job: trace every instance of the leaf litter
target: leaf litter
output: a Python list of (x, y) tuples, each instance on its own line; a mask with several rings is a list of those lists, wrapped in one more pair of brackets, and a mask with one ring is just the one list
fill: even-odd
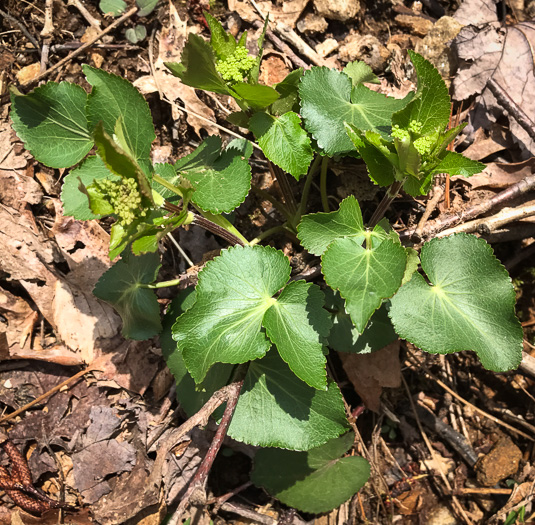
[[(0, 346), (0, 400), (7, 414), (25, 405), (75, 373), (78, 365), (98, 363), (95, 372), (38, 404), (11, 423), (8, 436), (26, 456), (36, 485), (44, 487), (51, 497), (78, 505), (83, 510), (66, 518), (65, 523), (160, 523), (179, 499), (204, 454), (210, 434), (199, 430), (180, 438), (168, 415), (171, 386), (164, 373), (158, 341), (128, 342), (119, 337), (120, 324), (115, 312), (92, 295), (93, 284), (108, 267), (106, 223), (78, 222), (62, 215), (60, 201), (43, 186), (30, 158), (13, 137), (4, 107), (0, 127)], [(454, 183), (454, 202), (460, 212), (526, 177), (532, 170), (533, 143), (511, 115), (507, 115), (485, 85), (493, 77), (528, 115), (533, 115), (533, 22), (515, 20), (504, 28), (497, 16), (494, 1), (464, 1), (459, 9), (447, 8), (463, 26), (453, 45), (461, 64), (452, 81), (455, 99), (476, 102), (470, 113), (473, 132), (465, 131), (463, 148), (471, 142), (472, 158), (489, 163), (484, 174)], [(433, 457), (421, 446), (421, 435), (402, 392), (397, 389), (401, 367), (414, 393), (425, 391), (437, 400), (433, 407), (438, 416), (456, 429), (481, 456), (492, 458), (492, 446), (504, 433), (489, 419), (480, 419), (452, 400), (411, 361), (397, 355), (397, 347), (366, 356), (343, 354), (346, 378), (355, 384), (343, 391), (349, 399), (359, 393), (366, 408), (380, 411), (377, 421), (366, 415), (361, 426), (380, 434), (390, 466), (380, 458), (369, 456), (374, 466), (382, 465), (377, 480), (389, 479), (386, 488), (392, 497), (392, 511), (411, 523), (418, 519), (435, 524), (433, 513), (423, 502), (441, 490), (436, 472), (456, 461), (459, 482), (477, 477), (456, 455), (451, 444), (441, 434), (433, 434), (433, 443), (442, 455)], [(437, 26), (437, 14), (429, 10), (423, 23), (417, 11), (389, 18), (359, 4), (355, 21), (366, 22), (363, 29), (353, 21), (353, 34), (334, 21), (336, 6), (318, 8), (317, 2), (283, 2), (283, 6), (261, 1), (262, 12), (270, 12), (274, 20), (306, 34), (306, 27), (298, 23), (315, 11), (327, 24), (308, 41), (316, 44), (333, 35), (345, 43), (344, 54), (360, 53), (378, 68), (391, 61), (394, 75), (393, 82), (383, 79), (382, 93), (407, 86), (403, 62), (395, 63), (409, 43), (419, 42), (416, 28)], [(172, 3), (160, 6), (151, 19), (157, 28), (158, 53), (152, 74), (146, 44), (142, 42), (141, 59), (127, 51), (98, 50), (103, 69), (126, 74), (146, 94), (154, 107), (157, 91), (215, 122), (215, 100), (207, 101), (166, 73), (162, 62), (179, 57), (186, 30), (203, 31), (194, 13), (177, 12)], [(520, 373), (496, 377), (484, 373), (468, 356), (456, 356), (445, 364), (442, 359), (426, 355), (424, 365), (443, 372), (472, 403), (492, 412), (494, 407), (509, 406), (525, 422), (532, 420), (531, 379)], [(472, 521), (494, 523), (521, 504), (531, 510), (535, 474), (529, 458), (506, 475), (518, 483), (504, 507), (503, 501), (493, 510), (468, 492), (462, 495)], [(160, 106), (165, 126), (155, 146), (175, 153), (177, 136), (195, 142), (203, 133), (220, 134), (215, 127), (188, 114), (186, 124), (173, 107), (170, 115)], [(59, 511), (54, 510), (37, 519), (10, 505), (0, 505), (0, 523), (57, 523)], [(519, 274), (520, 304), (527, 323), (534, 319), (533, 286), (528, 273)], [(57, 26), (75, 32), (88, 26), (78, 11), (58, 10)], [(375, 494), (368, 487), (362, 491), (362, 513), (379, 523), (389, 515), (374, 515)], [(208, 250), (206, 242), (188, 232), (180, 236), (187, 249), (190, 242), (196, 264)], [(258, 21), (258, 14), (248, 2), (229, 2), (238, 14), (238, 23)], [(63, 79), (78, 83), (81, 77), (79, 62), (73, 62), (63, 71)], [(510, 447), (503, 458), (507, 467), (517, 461), (518, 452)], [(486, 478), (491, 480), (495, 461), (480, 461)], [(22, 19), (25, 8), (8, 1), (8, 9)], [(528, 442), (512, 434), (514, 446), (525, 452)], [(107, 43), (124, 44), (124, 35), (117, 30)], [(253, 203), (237, 217), (263, 212)], [(269, 190), (274, 181), (260, 169), (253, 177), (263, 177)], [(411, 464), (418, 459), (428, 477), (421, 477)], [(348, 505), (332, 513), (331, 518), (342, 521)], [(247, 492), (247, 496), (265, 504), (265, 496)], [(166, 127), (170, 119), (181, 122), (173, 132)], [(450, 45), (436, 41), (439, 56)], [(402, 416), (387, 425), (385, 414)], [(452, 517), (448, 505), (437, 505), (447, 516)], [(6, 42), (13, 45), (20, 36), (7, 36)], [(154, 444), (149, 443), (162, 427), (164, 431)], [(157, 14), (170, 18), (160, 25)], [(210, 237), (210, 250), (219, 247)], [(393, 30), (390, 42), (384, 29)], [(503, 259), (512, 257), (505, 249)], [(160, 295), (161, 305), (169, 299)]]

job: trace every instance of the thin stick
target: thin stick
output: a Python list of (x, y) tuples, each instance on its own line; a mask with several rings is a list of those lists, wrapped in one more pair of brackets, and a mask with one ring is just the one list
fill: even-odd
[(492, 487), (488, 488), (484, 488), (478, 487), (480, 488), (462, 487), (464, 488), (459, 488), (454, 491), (458, 495), (507, 495), (511, 494), (513, 489), (507, 488), (494, 488)]
[(431, 214), (435, 209), (443, 195), (444, 195), (446, 191), (447, 199), (446, 207), (450, 208), (449, 207), (449, 178), (447, 178), (445, 187), (441, 185), (435, 187), (435, 192), (432, 198), (428, 202), (425, 211), (422, 216), (415, 231), (414, 232), (411, 237), (411, 241), (416, 244), (421, 243), (421, 235), (424, 228)]
[[(441, 464), (425, 432), (421, 423), (413, 400), (408, 385), (402, 373), (401, 378), (403, 383), (417, 424), (423, 439), (430, 453), (433, 460), (438, 467), (439, 472), (442, 479), (449, 492), (452, 493), (452, 487), (442, 468)], [(455, 495), (453, 495), (452, 498), (453, 505), (457, 511), (468, 525), (472, 525), (472, 522), (466, 514), (464, 509)]]
[(214, 460), (223, 443), (225, 437), (238, 401), (240, 392), (244, 381), (243, 379), (230, 384), (227, 388), (228, 394), (226, 401), (226, 407), (220, 423), (207, 453), (203, 459), (188, 488), (175, 512), (170, 520), (168, 525), (177, 525), (179, 522), (186, 508), (189, 504), (196, 491), (203, 491), (210, 470)]
[(8, 13), (0, 9), (0, 16), (8, 20), (14, 24), (19, 27), (22, 32), (28, 39), (33, 45), (37, 51), (40, 56), (41, 54), (41, 50), (39, 44), (37, 40), (20, 21)]
[(68, 0), (67, 4), (77, 8), (80, 13), (91, 26), (100, 31), (101, 29), (101, 24), (100, 20), (95, 19), (85, 7), (80, 0)]
[(486, 418), (518, 435), (523, 437), (530, 441), (535, 442), (535, 438), (532, 437), (504, 422), (494, 416), (489, 414), (463, 398), (439, 379), (422, 363), (417, 358), (409, 348), (409, 354), (417, 366), (424, 370), (424, 372), (440, 386), (454, 397), (467, 406), (471, 407), (475, 411)]
[(38, 76), (34, 79), (22, 84), (23, 87), (36, 83), (45, 78), (55, 71), (56, 71), (64, 65), (83, 52), (104, 36), (120, 25), (132, 16), (139, 10), (135, 6), (107, 27), (97, 35), (54, 65)]
[(33, 406), (39, 403), (48, 397), (60, 390), (65, 386), (74, 381), (80, 378), (86, 374), (96, 369), (96, 366), (91, 366), (86, 369), (79, 372), (73, 376), (64, 381), (50, 390), (44, 394), (33, 400), (19, 409), (1, 418), (0, 419), (0, 424), (13, 418), (24, 412)]

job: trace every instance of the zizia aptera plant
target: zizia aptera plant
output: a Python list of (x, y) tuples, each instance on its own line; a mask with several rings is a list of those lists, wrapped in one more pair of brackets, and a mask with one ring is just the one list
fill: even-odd
[[(113, 305), (122, 317), (124, 337), (144, 339), (159, 335), (167, 363), (176, 379), (178, 399), (189, 416), (198, 411), (213, 393), (236, 379), (237, 369), (244, 382), (228, 431), (232, 438), (267, 449), (258, 452), (251, 479), (290, 506), (310, 512), (323, 512), (341, 504), (362, 487), (369, 475), (369, 464), (360, 457), (342, 457), (353, 444), (340, 389), (326, 372), (327, 351), (372, 352), (401, 336), (431, 354), (475, 350), (484, 367), (499, 372), (516, 368), (521, 361), (522, 329), (514, 313), (515, 297), (510, 277), (484, 240), (464, 234), (429, 241), (419, 252), (403, 245), (382, 215), (400, 189), (414, 196), (427, 193), (437, 173), (470, 176), (485, 166), (446, 149), (462, 128), (448, 129), (450, 101), (445, 84), (434, 67), (417, 53), (409, 52), (418, 79), (417, 90), (400, 100), (369, 90), (365, 83), (378, 81), (368, 66), (357, 61), (340, 71), (321, 67), (294, 71), (273, 87), (258, 84), (264, 34), (259, 40), (259, 56), (248, 55), (245, 33), (237, 42), (207, 13), (211, 41), (190, 33), (180, 61), (166, 66), (188, 86), (233, 96), (241, 110), (228, 119), (251, 131), (278, 178), (286, 202), (266, 194), (285, 218), (278, 230), (292, 232), (304, 250), (320, 257), (324, 284), (291, 279), (290, 262), (281, 251), (260, 243), (273, 232), (267, 231), (250, 241), (224, 216), (243, 202), (251, 190), (250, 142), (236, 139), (223, 147), (220, 137), (209, 136), (195, 151), (171, 164), (152, 164), (149, 153), (155, 134), (148, 105), (130, 82), (90, 66), (82, 66), (92, 92), (70, 83), (47, 83), (27, 95), (12, 92), (12, 120), (17, 133), (38, 161), (57, 169), (78, 165), (66, 176), (61, 197), (65, 214), (83, 220), (114, 216), (110, 239), (110, 259), (121, 256), (96, 284), (95, 295)], [(177, 295), (161, 320), (155, 288), (177, 285), (176, 281), (156, 282), (160, 266), (157, 243), (170, 231), (193, 222), (221, 236), (232, 245), (200, 270), (197, 286)], [(332, 212), (325, 192), (328, 160), (345, 156), (361, 157), (373, 182), (389, 190), (367, 225), (356, 197), (349, 196)], [(323, 212), (305, 215), (312, 181), (319, 169)], [(287, 173), (298, 181), (305, 175), (300, 202), (290, 190)]]

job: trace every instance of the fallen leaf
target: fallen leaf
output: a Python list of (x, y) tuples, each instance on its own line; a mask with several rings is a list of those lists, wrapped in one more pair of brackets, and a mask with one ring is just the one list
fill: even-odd
[(368, 354), (351, 354), (339, 352), (339, 355), (348, 378), (351, 382), (367, 408), (376, 412), (380, 411), (380, 397), (384, 387), (395, 388), (399, 387), (401, 383), (401, 371), (399, 357), (400, 342), (398, 340), (375, 352)]

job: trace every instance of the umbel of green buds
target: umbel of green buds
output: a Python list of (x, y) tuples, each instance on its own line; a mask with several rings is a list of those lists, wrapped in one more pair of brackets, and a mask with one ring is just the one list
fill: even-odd
[(103, 196), (112, 206), (120, 224), (126, 227), (133, 222), (136, 218), (145, 216), (146, 212), (141, 209), (142, 198), (135, 180), (131, 178), (124, 178), (118, 181), (114, 181), (106, 179), (95, 180), (94, 183)]
[(246, 74), (252, 69), (256, 61), (254, 57), (249, 55), (247, 49), (242, 46), (237, 46), (233, 54), (218, 62), (216, 66), (217, 71), (226, 82), (241, 82)]

